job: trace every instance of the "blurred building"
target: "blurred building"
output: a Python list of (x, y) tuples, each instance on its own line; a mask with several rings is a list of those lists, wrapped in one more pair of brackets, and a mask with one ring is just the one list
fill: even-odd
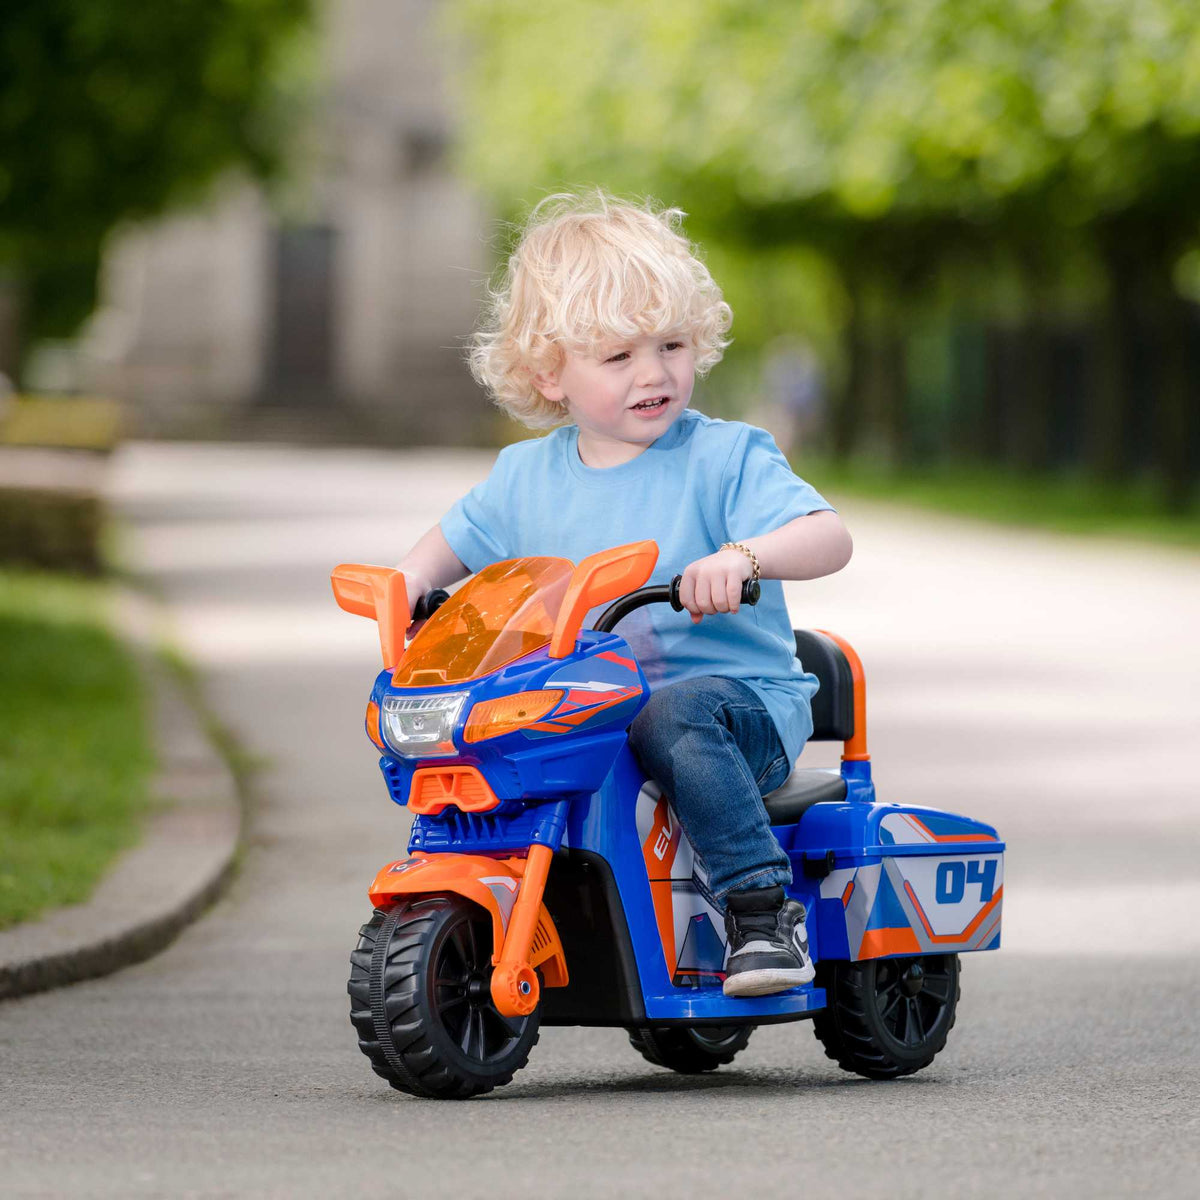
[(229, 179), (205, 208), (127, 230), (114, 238), (103, 271), (102, 302), (86, 342), (90, 385), (133, 401), (146, 432), (216, 434), (228, 431), (285, 436), (372, 436), (417, 443), (486, 439), (495, 417), (463, 366), (462, 346), (475, 320), (483, 279), (489, 267), (482, 212), (450, 170), (447, 154), (454, 124), (436, 5), (426, 0), (328, 0), (324, 11), (323, 69), (296, 183), (281, 215), (256, 186)]

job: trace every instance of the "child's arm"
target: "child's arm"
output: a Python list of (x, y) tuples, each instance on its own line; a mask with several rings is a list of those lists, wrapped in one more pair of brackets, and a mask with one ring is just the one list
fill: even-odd
[(469, 570), (458, 558), (449, 546), (441, 530), (440, 523), (430, 528), (396, 566), (404, 574), (410, 609), (410, 614), (420, 596), (433, 589), (447, 586), (470, 574)]
[[(834, 573), (846, 566), (852, 555), (853, 545), (851, 537), (838, 515), (831, 510), (821, 510), (797, 518), (770, 533), (744, 540), (743, 544), (753, 551), (759, 561), (761, 577), (785, 580), (810, 580)], [(750, 566), (748, 558), (736, 551), (724, 551), (726, 555), (736, 552)]]
[[(741, 541), (758, 557), (761, 578), (793, 580), (813, 579), (836, 572), (847, 564), (852, 554), (852, 540), (840, 518), (833, 511), (821, 510), (796, 518), (774, 531)], [(752, 576), (752, 565), (748, 556), (735, 549), (726, 549), (695, 561), (686, 568), (680, 588), (680, 600), (697, 623), (704, 614), (738, 611), (742, 583)]]

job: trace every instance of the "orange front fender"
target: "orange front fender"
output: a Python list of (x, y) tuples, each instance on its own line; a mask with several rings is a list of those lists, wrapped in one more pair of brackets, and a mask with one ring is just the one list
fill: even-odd
[[(390, 863), (379, 871), (369, 891), (372, 904), (380, 908), (398, 896), (453, 892), (477, 904), (491, 915), (493, 928), (493, 965), (499, 962), (511, 914), (521, 883), (526, 860), (517, 858), (501, 859), (460, 854), (425, 855), (419, 852), (411, 858)], [(568, 973), (560, 938), (551, 916), (542, 904), (529, 965), (540, 968), (546, 987), (567, 986)]]

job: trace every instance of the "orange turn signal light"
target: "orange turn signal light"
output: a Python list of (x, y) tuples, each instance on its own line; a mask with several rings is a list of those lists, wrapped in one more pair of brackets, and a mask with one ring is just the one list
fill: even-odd
[(379, 750), (384, 750), (385, 746), (380, 731), (380, 709), (378, 704), (373, 701), (369, 701), (367, 706), (365, 720), (366, 730), (371, 741)]
[(564, 695), (563, 690), (532, 690), (476, 704), (470, 711), (463, 733), (463, 739), (467, 744), (498, 736), (536, 722), (553, 708)]

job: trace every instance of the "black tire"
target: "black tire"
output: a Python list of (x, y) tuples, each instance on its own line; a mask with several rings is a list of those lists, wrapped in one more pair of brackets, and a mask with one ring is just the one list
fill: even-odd
[(855, 963), (839, 962), (824, 964), (816, 982), (827, 989), (828, 1007), (814, 1016), (814, 1031), (828, 1055), (843, 1069), (873, 1079), (891, 1079), (911, 1074), (929, 1065), (943, 1048), (955, 1021), (960, 972), (957, 954), (903, 958), (882, 958)]
[(491, 918), (483, 909), (456, 895), (420, 896), (376, 911), (362, 930), (351, 959), (351, 1019), (372, 1068), (398, 1090), (422, 1097), (464, 1099), (506, 1084), (525, 1063), (538, 1038), (539, 1014), (507, 1020), (496, 1011), (490, 996), (492, 937)]
[(752, 1025), (732, 1026), (686, 1026), (680, 1027), (630, 1028), (628, 1032), (631, 1045), (649, 1062), (684, 1074), (699, 1074), (732, 1062), (735, 1056), (744, 1049), (756, 1027)]

